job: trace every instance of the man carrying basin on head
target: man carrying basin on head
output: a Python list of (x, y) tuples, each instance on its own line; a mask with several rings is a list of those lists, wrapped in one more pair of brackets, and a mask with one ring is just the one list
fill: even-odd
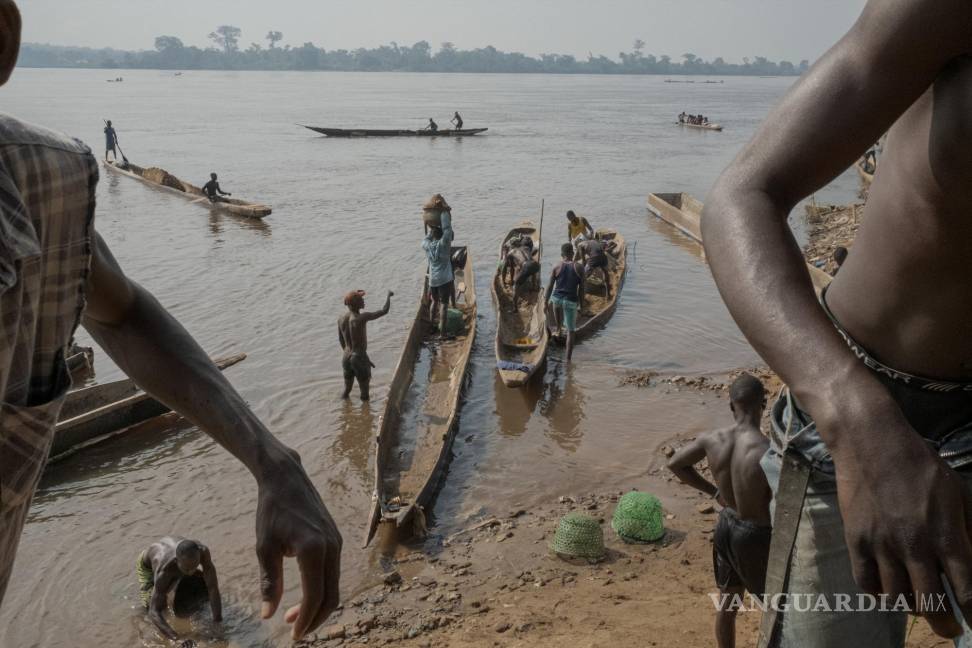
[[(296, 639), (322, 624), (339, 602), (341, 537), (318, 492), (301, 465), (299, 455), (272, 435), (185, 329), (146, 290), (126, 276), (93, 225), (98, 163), (82, 142), (0, 114), (0, 313), (0, 391), (5, 405), (0, 412), (0, 602), (8, 584), (29, 506), (45, 465), (57, 419), (71, 382), (65, 365), (65, 349), (80, 322), (119, 367), (152, 396), (187, 418), (243, 463), (256, 480), (256, 536), (264, 619), (273, 616), (283, 596), (283, 557), (297, 556), (303, 585), (301, 602), (284, 615)], [(13, 0), (0, 0), (0, 85), (6, 82), (15, 67), (22, 21)]]

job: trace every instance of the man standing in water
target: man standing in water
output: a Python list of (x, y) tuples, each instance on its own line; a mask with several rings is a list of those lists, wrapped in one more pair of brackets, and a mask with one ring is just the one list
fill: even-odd
[(222, 619), (222, 609), (217, 576), (208, 547), (196, 541), (167, 536), (152, 545), (140, 555), (136, 563), (136, 568), (143, 605), (147, 606), (149, 618), (164, 636), (170, 639), (177, 639), (177, 634), (166, 621), (163, 615), (167, 607), (167, 594), (176, 589), (182, 579), (188, 577), (201, 577), (205, 583), (214, 622), (219, 624)]
[(114, 160), (117, 161), (117, 155), (116, 151), (117, 141), (117, 134), (114, 128), (113, 128), (111, 120), (107, 120), (104, 130), (106, 141), (106, 145), (105, 160), (108, 161), (108, 154), (111, 153)]
[(342, 363), (345, 385), (342, 399), (348, 399), (355, 380), (357, 378), (362, 402), (370, 399), (369, 389), (371, 373), (373, 366), (367, 353), (367, 323), (385, 316), (390, 311), (390, 300), (394, 293), (389, 290), (383, 309), (373, 312), (361, 312), (364, 307), (364, 291), (358, 290), (347, 293), (343, 301), (349, 310), (338, 319), (339, 342), (344, 353)]
[[(301, 465), (299, 455), (271, 434), (186, 330), (146, 290), (126, 276), (93, 226), (98, 171), (96, 159), (81, 142), (0, 114), (0, 313), (0, 393), (5, 404), (0, 412), (0, 602), (6, 589), (28, 509), (49, 454), (56, 422), (70, 384), (64, 353), (79, 321), (119, 367), (151, 395), (185, 417), (242, 462), (254, 477), (257, 489), (255, 523), (263, 619), (273, 616), (283, 596), (283, 558), (297, 556), (303, 588), (301, 602), (284, 615), (296, 640), (322, 624), (339, 603), (341, 536), (317, 491)], [(5, 83), (14, 69), (19, 49), (22, 20), (13, 0), (0, 0), (0, 85)]]
[[(789, 391), (773, 408), (774, 443), (763, 462), (771, 485), (777, 489), (775, 534), (779, 533), (780, 510), (799, 522), (791, 562), (785, 549), (770, 556), (770, 569), (788, 575), (788, 590), (802, 595), (878, 593), (914, 595), (913, 604), (940, 636), (955, 637), (964, 630), (953, 612), (972, 620), (972, 514), (969, 463), (972, 458), (972, 285), (967, 264), (972, 255), (972, 151), (965, 136), (972, 124), (972, 4), (965, 0), (869, 0), (854, 27), (797, 82), (718, 181), (706, 203), (701, 225), (706, 253), (720, 291), (738, 325), (766, 362), (785, 380)], [(890, 131), (853, 251), (819, 301), (786, 218), (795, 205), (845, 170), (889, 127)], [(907, 621), (905, 613), (873, 611), (802, 612), (791, 608), (782, 615), (783, 646), (903, 646)], [(796, 496), (780, 499), (785, 482)], [(946, 583), (955, 592), (954, 604), (946, 600)]]
[(212, 204), (219, 201), (221, 196), (231, 196), (231, 193), (222, 191), (217, 179), (217, 174), (214, 172), (210, 174), (210, 179), (203, 187), (203, 191)]
[(553, 269), (546, 292), (545, 303), (552, 305), (558, 336), (563, 330), (566, 340), (566, 360), (570, 363), (574, 342), (574, 331), (576, 327), (576, 319), (579, 306), (583, 303), (584, 291), (584, 268), (579, 264), (574, 262), (574, 250), (571, 243), (564, 243), (562, 247), (562, 261)]
[[(716, 618), (716, 637), (719, 648), (733, 648), (735, 644), (736, 597), (748, 590), (752, 595), (763, 595), (771, 536), (770, 515), (771, 491), (759, 463), (770, 444), (760, 430), (760, 422), (767, 402), (762, 382), (745, 372), (732, 383), (729, 394), (730, 407), (735, 419), (733, 426), (703, 434), (677, 452), (668, 463), (668, 468), (684, 483), (716, 499), (722, 506), (713, 537), (713, 563), (717, 587), (723, 596)], [(707, 462), (716, 484), (712, 484), (699, 474), (693, 466), (704, 458)]]

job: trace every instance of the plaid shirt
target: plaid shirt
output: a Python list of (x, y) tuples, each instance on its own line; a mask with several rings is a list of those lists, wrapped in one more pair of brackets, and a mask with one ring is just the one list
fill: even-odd
[(0, 114), (0, 392), (2, 399), (0, 406), (0, 602), (9, 579), (18, 541), (32, 497), (48, 455), (59, 411), (70, 382), (65, 363), (65, 351), (78, 324), (84, 307), (84, 288), (91, 258), (91, 235), (98, 175), (97, 162), (83, 143)]

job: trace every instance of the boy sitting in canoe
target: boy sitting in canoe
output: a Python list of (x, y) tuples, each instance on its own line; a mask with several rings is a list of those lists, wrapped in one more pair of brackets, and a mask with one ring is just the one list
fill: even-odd
[[(669, 461), (668, 468), (684, 483), (714, 498), (724, 507), (720, 512), (713, 538), (713, 563), (717, 587), (723, 595), (716, 617), (716, 636), (718, 648), (732, 648), (735, 644), (735, 623), (738, 599), (747, 589), (752, 595), (762, 596), (765, 584), (771, 534), (770, 502), (771, 490), (759, 463), (770, 444), (760, 430), (760, 423), (766, 403), (765, 391), (761, 382), (750, 374), (744, 373), (733, 382), (730, 389), (730, 407), (735, 419), (734, 426), (705, 433), (678, 451)], [(708, 481), (697, 472), (693, 465), (706, 458), (716, 484)]]
[(220, 196), (231, 196), (232, 194), (228, 192), (224, 192), (221, 188), (217, 180), (217, 173), (210, 173), (210, 181), (203, 186), (203, 191), (209, 199), (211, 203), (215, 203), (221, 200)]
[(553, 269), (547, 289), (545, 301), (552, 306), (558, 336), (565, 329), (566, 345), (566, 357), (567, 363), (571, 361), (577, 313), (584, 296), (584, 280), (585, 274), (583, 266), (574, 262), (574, 251), (572, 243), (564, 243), (561, 249), (562, 261)]
[(165, 536), (139, 555), (136, 565), (142, 603), (148, 610), (149, 618), (162, 634), (169, 639), (177, 639), (177, 634), (165, 619), (163, 615), (167, 607), (167, 597), (170, 592), (177, 589), (183, 579), (194, 578), (203, 580), (208, 596), (214, 622), (219, 623), (222, 619), (221, 601), (216, 571), (208, 548), (200, 542), (179, 537)]
[(342, 363), (345, 385), (342, 399), (348, 399), (356, 378), (358, 382), (362, 401), (368, 401), (372, 364), (367, 353), (367, 322), (381, 318), (390, 311), (390, 300), (394, 293), (389, 290), (385, 304), (381, 310), (373, 312), (363, 312), (365, 291), (355, 290), (346, 294), (344, 302), (349, 310), (338, 319), (339, 342), (344, 352)]

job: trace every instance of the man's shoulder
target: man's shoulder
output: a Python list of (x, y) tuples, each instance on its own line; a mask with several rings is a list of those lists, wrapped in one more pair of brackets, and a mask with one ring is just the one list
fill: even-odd
[(9, 146), (26, 146), (47, 148), (80, 155), (91, 155), (90, 148), (78, 139), (41, 126), (20, 120), (10, 115), (0, 113), (0, 147)]

